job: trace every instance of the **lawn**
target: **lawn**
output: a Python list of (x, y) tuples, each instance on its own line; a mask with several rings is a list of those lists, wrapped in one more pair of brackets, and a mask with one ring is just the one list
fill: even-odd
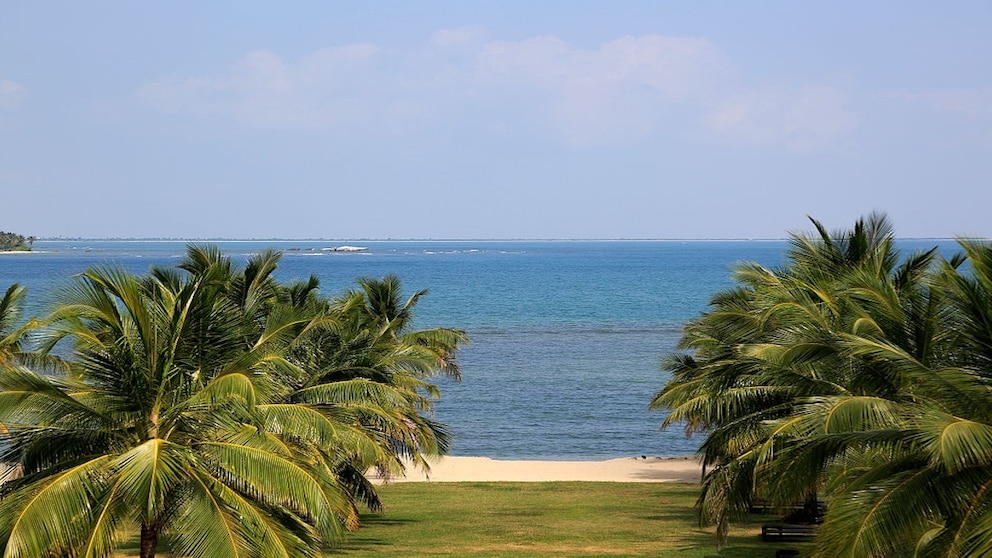
[(696, 485), (645, 483), (549, 482), (545, 483), (400, 483), (382, 487), (381, 494), (388, 507), (385, 514), (363, 516), (363, 529), (348, 536), (341, 547), (325, 556), (456, 556), (491, 557), (594, 556), (773, 557), (778, 548), (805, 548), (801, 543), (765, 543), (760, 540), (760, 522), (772, 518), (757, 518), (749, 525), (732, 529), (729, 545), (718, 552), (712, 528), (698, 528), (692, 507), (700, 488)]

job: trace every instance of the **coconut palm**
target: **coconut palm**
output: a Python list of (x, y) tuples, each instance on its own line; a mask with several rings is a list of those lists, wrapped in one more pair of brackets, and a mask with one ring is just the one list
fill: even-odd
[(402, 300), (402, 286), (399, 277), (390, 274), (381, 279), (369, 278), (358, 279), (361, 291), (351, 291), (341, 298), (343, 309), (353, 310), (362, 328), (375, 332), (381, 337), (402, 343), (412, 348), (417, 348), (427, 364), (419, 366), (409, 370), (420, 377), (430, 377), (439, 372), (453, 379), (460, 379), (460, 369), (455, 357), (458, 347), (468, 341), (464, 331), (450, 328), (435, 328), (411, 331), (415, 306), (421, 298), (428, 294), (427, 290), (417, 291), (406, 300)]
[[(832, 509), (823, 525), (818, 553), (823, 556), (986, 556), (992, 554), (992, 496), (992, 366), (992, 244), (960, 241), (969, 265), (963, 266), (960, 259), (948, 263), (930, 277), (929, 305), (916, 305), (914, 309), (932, 308), (904, 322), (914, 325), (927, 322), (933, 326), (903, 328), (915, 335), (916, 344), (901, 343), (897, 332), (868, 331), (842, 339), (847, 353), (888, 370), (901, 386), (898, 396), (849, 402), (848, 407), (809, 413), (805, 420), (811, 426), (824, 432), (796, 447), (802, 453), (837, 454), (835, 470), (827, 479)], [(823, 450), (831, 438), (830, 451)]]
[[(224, 278), (222, 291), (246, 318), (246, 323), (260, 327), (271, 314), (308, 322), (286, 353), (279, 388), (258, 404), (272, 429), (281, 431), (291, 423), (295, 432), (309, 432), (308, 448), (321, 448), (325, 455), (318, 457), (355, 499), (374, 509), (382, 507), (374, 488), (363, 475), (372, 467), (383, 473), (401, 473), (407, 460), (420, 467), (429, 468), (429, 460), (447, 451), (448, 435), (444, 426), (426, 416), (440, 391), (428, 380), (439, 372), (457, 377), (458, 371), (454, 353), (467, 339), (463, 331), (446, 328), (410, 331), (415, 304), (427, 291), (419, 291), (403, 302), (401, 281), (395, 276), (359, 279), (360, 288), (331, 299), (320, 296), (317, 278), (280, 285), (272, 277), (281, 255), (269, 250), (249, 259), (243, 270), (235, 270), (216, 248), (191, 246), (180, 268), (198, 276), (214, 268)], [(345, 523), (356, 525), (357, 508)]]
[[(323, 318), (296, 344), (290, 358), (309, 373), (291, 396), (294, 401), (305, 400), (313, 404), (350, 408), (361, 415), (359, 421), (368, 433), (376, 433), (383, 452), (371, 460), (355, 458), (351, 462), (338, 464), (351, 475), (374, 466), (384, 473), (401, 473), (407, 460), (420, 467), (428, 468), (430, 459), (447, 452), (449, 436), (444, 426), (426, 416), (432, 409), (432, 398), (439, 396), (438, 387), (429, 380), (440, 373), (457, 378), (459, 373), (454, 354), (468, 339), (463, 331), (447, 328), (411, 330), (414, 306), (427, 291), (419, 291), (403, 302), (401, 282), (396, 276), (387, 275), (384, 279), (363, 278), (358, 281), (360, 289), (351, 290), (331, 300), (316, 298), (309, 303), (318, 306)], [(357, 400), (343, 401), (340, 396), (347, 393), (361, 394)], [(300, 289), (309, 290), (316, 280), (312, 279)]]
[(163, 274), (139, 278), (111, 267), (86, 271), (62, 296), (61, 304), (50, 317), (51, 329), (42, 349), (70, 344), (70, 374), (59, 377), (9, 362), (0, 368), (0, 418), (5, 430), (2, 461), (19, 463), (24, 476), (4, 483), (0, 511), (0, 530), (5, 556), (106, 556), (123, 540), (138, 533), (142, 558), (154, 556), (160, 543), (182, 556), (311, 556), (341, 532), (341, 516), (351, 513), (349, 499), (326, 469), (283, 441), (288, 435), (267, 431), (265, 415), (256, 404), (282, 389), (278, 377), (287, 366), (280, 354), (306, 322), (269, 315), (257, 336), (251, 336), (242, 312), (223, 295), (225, 276), (214, 268), (187, 278)]
[[(147, 276), (134, 276), (112, 267), (88, 270), (68, 289), (50, 317), (36, 357), (7, 359), (0, 368), (0, 428), (3, 432), (2, 461), (19, 465), (8, 472), (0, 500), (0, 537), (6, 556), (105, 556), (123, 540), (138, 534), (142, 557), (153, 556), (160, 545), (183, 556), (311, 556), (343, 529), (357, 527), (357, 501), (378, 509), (382, 504), (365, 474), (369, 467), (400, 473), (406, 457), (425, 468), (429, 458), (446, 451), (447, 435), (443, 426), (425, 416), (438, 389), (427, 380), (441, 371), (457, 373), (453, 354), (466, 337), (458, 330), (409, 331), (413, 306), (424, 291), (400, 304), (398, 278), (361, 280), (364, 291), (351, 291), (333, 300), (319, 296), (317, 278), (282, 285), (273, 276), (281, 254), (266, 250), (238, 269), (214, 247), (189, 246), (186, 258), (175, 268), (153, 268)], [(15, 290), (5, 296), (2, 316), (10, 316), (23, 294)], [(54, 353), (68, 354), (67, 361), (49, 357)], [(9, 346), (20, 351), (14, 336)]]
[(21, 326), (17, 326), (20, 316), (20, 312), (27, 293), (26, 288), (15, 283), (8, 288), (0, 300), (0, 362), (4, 362), (14, 354), (22, 352), (22, 344), (24, 335), (36, 323), (32, 321)]
[(769, 498), (785, 505), (795, 498), (803, 500), (816, 489), (814, 484), (796, 487), (795, 493), (763, 493), (753, 482), (771, 442), (781, 444), (781, 438), (768, 430), (768, 424), (789, 416), (806, 397), (839, 395), (850, 390), (855, 377), (843, 364), (831, 337), (851, 320), (851, 310), (842, 294), (848, 287), (846, 278), (868, 275), (887, 277), (892, 271), (891, 229), (884, 217), (876, 215), (857, 222), (853, 230), (830, 233), (815, 221), (819, 236), (792, 235), (788, 267), (774, 271), (752, 263), (739, 266), (734, 276), (740, 286), (713, 297), (710, 312), (687, 324), (681, 346), (694, 352), (673, 355), (669, 360), (674, 379), (652, 400), (652, 407), (672, 409), (663, 426), (684, 422), (688, 434), (702, 430), (709, 432), (700, 449), (708, 470), (700, 503), (701, 518), (717, 525), (720, 538), (725, 538), (730, 521), (743, 517), (755, 497)]
[(714, 297), (710, 311), (687, 326), (682, 347), (693, 351), (672, 356), (673, 379), (653, 402), (674, 409), (665, 424), (685, 421), (689, 432), (707, 431), (701, 452), (712, 467), (706, 476), (700, 501), (701, 519), (715, 522), (722, 537), (730, 520), (743, 514), (751, 500), (760, 497), (781, 505), (820, 492), (829, 506), (818, 536), (817, 556), (984, 556), (992, 553), (992, 517), (989, 513), (992, 480), (992, 245), (960, 241), (964, 255), (938, 265), (934, 251), (910, 255), (900, 263), (884, 220), (875, 215), (846, 233), (829, 234), (817, 224), (819, 238), (795, 236), (789, 252), (789, 265), (775, 272), (751, 265), (738, 269), (738, 287)]

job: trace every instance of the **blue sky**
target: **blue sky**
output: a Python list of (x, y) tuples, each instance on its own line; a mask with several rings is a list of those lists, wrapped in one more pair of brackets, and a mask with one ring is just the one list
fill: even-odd
[(901, 237), (992, 236), (992, 2), (932, 2), (419, 1), (399, 2), (23, 2), (0, 0), (0, 229), (38, 236), (219, 238), (781, 238), (789, 231), (809, 229), (807, 214), (836, 229), (873, 210), (887, 211)]

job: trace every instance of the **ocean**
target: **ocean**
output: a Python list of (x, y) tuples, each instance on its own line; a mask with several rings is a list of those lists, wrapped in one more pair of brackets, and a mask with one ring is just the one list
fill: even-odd
[[(324, 294), (334, 294), (354, 286), (356, 277), (399, 275), (407, 293), (430, 289), (417, 305), (415, 327), (452, 327), (466, 330), (473, 342), (458, 354), (463, 374), (461, 383), (439, 378), (442, 395), (435, 408), (435, 417), (449, 426), (454, 436), (451, 454), (506, 459), (590, 460), (632, 456), (678, 456), (694, 454), (700, 439), (686, 439), (682, 428), (658, 429), (665, 413), (648, 411), (648, 402), (670, 377), (660, 366), (663, 357), (675, 349), (683, 323), (706, 309), (707, 300), (717, 291), (732, 285), (731, 269), (736, 262), (751, 261), (774, 267), (784, 262), (786, 241), (222, 241), (212, 242), (237, 261), (268, 246), (284, 252), (277, 275), (283, 280), (318, 276)], [(89, 267), (111, 263), (134, 272), (146, 272), (151, 265), (173, 266), (185, 252), (186, 241), (37, 241), (34, 253), (0, 255), (0, 289), (16, 282), (29, 287), (28, 315), (44, 314), (55, 291), (73, 275)], [(907, 250), (935, 246), (952, 249), (953, 241), (913, 241), (900, 244)], [(320, 249), (345, 244), (369, 248), (361, 252), (328, 252)]]

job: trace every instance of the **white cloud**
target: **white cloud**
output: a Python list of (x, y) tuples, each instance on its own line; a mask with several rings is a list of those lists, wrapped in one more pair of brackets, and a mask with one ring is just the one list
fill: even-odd
[(184, 112), (225, 115), (252, 126), (309, 129), (327, 128), (352, 117), (354, 105), (368, 101), (363, 92), (368, 66), (379, 50), (376, 46), (365, 44), (354, 44), (318, 50), (303, 58), (297, 64), (287, 64), (282, 58), (267, 50), (252, 51), (231, 67), (227, 74), (219, 77), (168, 77), (151, 82), (139, 87), (138, 95), (161, 111), (180, 113)]
[(324, 48), (291, 62), (268, 50), (251, 51), (220, 75), (166, 77), (144, 84), (137, 93), (152, 106), (164, 112), (219, 116), (252, 127), (378, 134), (429, 133), (432, 126), (498, 130), (504, 135), (539, 133), (574, 145), (598, 145), (638, 140), (655, 133), (687, 138), (702, 121), (706, 139), (764, 144), (803, 150), (826, 145), (857, 127), (857, 118), (847, 106), (847, 93), (829, 86), (812, 86), (791, 91), (764, 90), (738, 91), (734, 69), (721, 49), (704, 38), (653, 35), (619, 37), (591, 49), (576, 47), (556, 36), (537, 36), (518, 41), (480, 42), (485, 30), (472, 26), (438, 30), (420, 51), (387, 50), (372, 44), (354, 44)]
[(433, 33), (430, 40), (431, 45), (437, 48), (452, 48), (473, 46), (479, 43), (484, 35), (484, 30), (481, 26), (473, 25), (464, 26), (439, 30)]
[(12, 110), (20, 106), (27, 97), (28, 89), (24, 86), (18, 83), (8, 80), (0, 80), (0, 109), (7, 110)]
[(704, 90), (723, 73), (723, 57), (718, 49), (704, 39), (669, 37), (647, 35), (640, 37), (628, 36), (604, 43), (596, 50), (578, 49), (553, 36), (537, 37), (517, 42), (494, 42), (486, 45), (479, 57), (476, 68), (477, 76), (483, 80), (519, 80), (564, 88), (577, 88), (592, 84), (609, 87), (631, 86), (648, 88), (671, 98), (681, 98)]
[(673, 106), (684, 101), (701, 101), (709, 97), (717, 84), (728, 74), (722, 53), (705, 39), (645, 35), (640, 37), (628, 36), (604, 43), (596, 50), (579, 49), (554, 36), (536, 37), (516, 42), (495, 42), (485, 45), (476, 62), (475, 76), (482, 84), (515, 86), (524, 89), (537, 87), (544, 91), (551, 116), (556, 124), (572, 142), (583, 144), (608, 142), (618, 137), (638, 137), (655, 128)]
[(855, 129), (860, 121), (857, 116), (848, 106), (848, 93), (830, 86), (812, 86), (798, 90), (761, 90), (730, 95), (718, 103), (704, 118), (705, 136), (720, 140), (758, 144), (781, 144), (798, 151), (807, 151), (821, 147), (838, 139)]
[(481, 81), (519, 80), (525, 83), (538, 83), (549, 85), (563, 81), (567, 78), (563, 60), (567, 59), (572, 51), (567, 43), (555, 37), (543, 36), (528, 39), (518, 42), (494, 42), (485, 45), (476, 63), (476, 73)]

